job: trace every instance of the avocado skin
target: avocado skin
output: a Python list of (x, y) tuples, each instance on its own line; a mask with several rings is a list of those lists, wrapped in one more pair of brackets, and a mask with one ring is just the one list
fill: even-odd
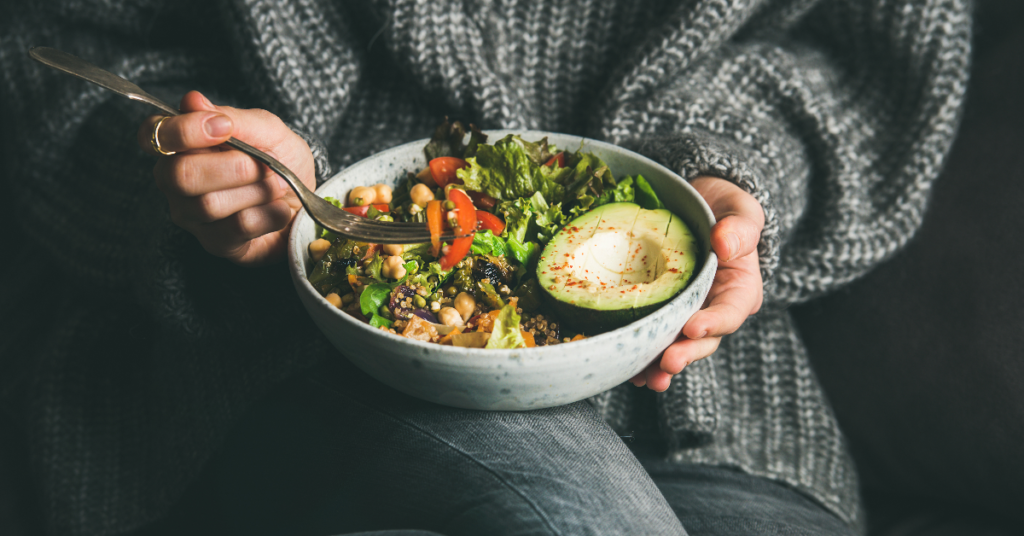
[(643, 317), (657, 309), (669, 299), (635, 308), (615, 310), (602, 310), (583, 307), (559, 300), (546, 289), (542, 293), (544, 305), (556, 314), (558, 321), (578, 332), (590, 336), (612, 330), (629, 324), (638, 319)]

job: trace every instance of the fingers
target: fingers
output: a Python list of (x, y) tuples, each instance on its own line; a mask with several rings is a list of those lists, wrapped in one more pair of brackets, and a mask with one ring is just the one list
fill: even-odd
[(154, 170), (154, 178), (157, 186), (165, 195), (172, 196), (193, 197), (221, 190), (241, 187), (264, 180), (271, 176), (275, 176), (250, 156), (239, 151), (223, 151), (175, 156), (158, 160)]
[(709, 337), (701, 339), (680, 338), (665, 350), (659, 363), (659, 369), (669, 375), (679, 374), (683, 369), (691, 363), (709, 356), (717, 350), (721, 341), (721, 337)]
[[(217, 111), (198, 111), (175, 116), (167, 117), (160, 125), (158, 136), (161, 148), (166, 152), (178, 153), (190, 150), (208, 148), (222, 144), (230, 138), (234, 130), (234, 123), (231, 117)], [(138, 133), (138, 142), (143, 151), (153, 155), (159, 155), (152, 143), (152, 134), (161, 116), (151, 116), (141, 126)]]
[[(276, 147), (292, 132), (278, 117), (265, 110), (255, 109), (240, 109), (224, 106), (215, 106), (207, 98), (197, 91), (191, 91), (182, 98), (179, 107), (181, 115), (169, 117), (162, 122), (158, 134), (161, 148), (168, 152), (180, 152), (212, 147), (222, 144), (233, 136), (263, 150)], [(154, 128), (161, 116), (151, 116), (141, 125), (137, 135), (138, 144), (143, 151), (153, 155), (159, 155), (151, 141)]]
[(270, 203), (241, 210), (224, 219), (203, 225), (192, 233), (198, 237), (205, 250), (214, 255), (237, 261), (243, 260), (251, 246), (250, 241), (286, 229), (290, 224), (294, 211), (287, 202), (279, 199)]
[(756, 254), (750, 254), (732, 262), (730, 266), (723, 265), (717, 272), (706, 302), (706, 307), (694, 314), (683, 327), (683, 334), (692, 339), (699, 339), (710, 336), (719, 337), (735, 332), (749, 316), (759, 310), (763, 301), (763, 286)]

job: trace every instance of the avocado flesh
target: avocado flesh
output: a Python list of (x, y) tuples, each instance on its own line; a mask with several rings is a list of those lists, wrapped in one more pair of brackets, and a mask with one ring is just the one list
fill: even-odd
[(573, 220), (547, 244), (538, 264), (538, 281), (550, 306), (558, 312), (563, 322), (585, 332), (592, 333), (621, 326), (649, 313), (679, 292), (691, 278), (697, 259), (696, 241), (684, 223), (665, 209), (645, 210), (632, 203), (615, 203), (604, 205)]

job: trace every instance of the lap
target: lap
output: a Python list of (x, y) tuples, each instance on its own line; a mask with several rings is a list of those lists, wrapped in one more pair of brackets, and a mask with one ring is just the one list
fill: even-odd
[(348, 366), (337, 366), (297, 380), (257, 406), (231, 434), (216, 463), (226, 516), (235, 532), (250, 534), (325, 534), (403, 528), (432, 530), (448, 536), (520, 534), (686, 534), (670, 507), (635, 457), (586, 402), (527, 412), (486, 412), (443, 407), (408, 397), (386, 387)]
[(433, 531), (446, 536), (553, 534), (577, 535), (656, 534), (674, 535), (805, 534), (852, 535), (839, 520), (807, 498), (777, 483), (721, 468), (646, 461), (644, 466), (586, 402), (527, 412), (486, 412), (443, 407), (400, 394), (346, 364), (326, 366), (295, 380), (256, 406), (231, 433), (214, 463), (224, 513), (232, 532), (256, 536), (263, 534), (320, 535), (407, 529)]

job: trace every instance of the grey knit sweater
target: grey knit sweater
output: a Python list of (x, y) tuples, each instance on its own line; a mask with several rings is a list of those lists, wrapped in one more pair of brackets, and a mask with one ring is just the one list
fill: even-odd
[[(689, 178), (710, 174), (733, 181), (761, 201), (767, 220), (759, 250), (767, 304), (709, 358), (688, 367), (657, 400), (660, 426), (672, 459), (731, 466), (792, 485), (855, 526), (861, 524), (855, 470), (786, 308), (857, 278), (906, 243), (919, 225), (930, 188), (954, 135), (967, 74), (970, 23), (966, 0), (526, 0), (251, 0), (191, 1), (63, 0), (37, 8), (8, 6), (0, 19), (0, 110), (4, 134), (3, 212), (11, 229), (0, 291), (0, 394), (28, 431), (40, 497), (52, 534), (113, 534), (157, 519), (191, 482), (235, 418), (276, 383), (334, 353), (300, 308), (283, 266), (244, 270), (204, 254), (190, 235), (170, 224), (164, 202), (150, 181), (153, 161), (135, 147), (135, 128), (150, 110), (29, 62), (25, 52), (35, 44), (62, 48), (112, 70), (174, 103), (187, 89), (200, 89), (220, 103), (272, 110), (312, 142), (320, 177), (392, 145), (426, 136), (445, 114), (489, 128), (530, 128), (589, 135), (640, 150)], [(593, 400), (613, 425), (628, 428), (634, 417), (629, 390), (614, 390)]]

